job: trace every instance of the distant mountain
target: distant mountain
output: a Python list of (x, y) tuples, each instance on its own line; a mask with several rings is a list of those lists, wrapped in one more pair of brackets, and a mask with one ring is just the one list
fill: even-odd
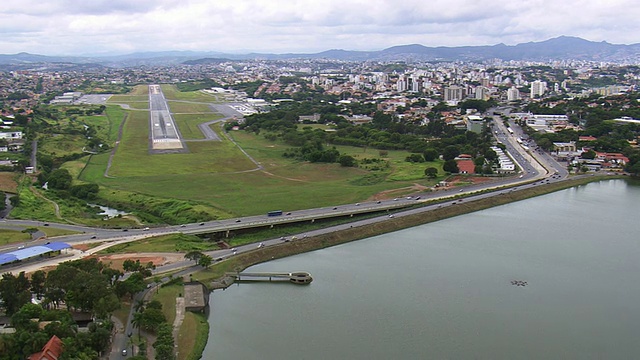
[(0, 55), (0, 69), (13, 69), (42, 67), (51, 68), (60, 67), (67, 68), (73, 64), (86, 68), (103, 67), (160, 66), (164, 65), (216, 63), (235, 60), (261, 59), (270, 60), (303, 59), (324, 59), (350, 61), (396, 61), (400, 60), (411, 61), (480, 61), (489, 59), (543, 61), (558, 60), (577, 60), (637, 63), (640, 59), (640, 44), (621, 45), (604, 42), (594, 42), (575, 37), (562, 36), (539, 42), (530, 42), (511, 46), (503, 44), (488, 46), (428, 47), (417, 44), (395, 46), (379, 51), (354, 51), (334, 49), (312, 54), (293, 53), (285, 54), (252, 53), (239, 55), (216, 52), (174, 51), (134, 53), (126, 55), (82, 57), (66, 56), (47, 56), (24, 53), (9, 55)]
[(575, 37), (562, 36), (540, 42), (531, 42), (510, 46), (503, 44), (488, 46), (434, 47), (428, 47), (416, 44), (396, 46), (378, 51), (362, 51), (332, 50), (311, 54), (249, 54), (242, 56), (237, 55), (233, 56), (224, 55), (225, 58), (234, 59), (253, 59), (257, 58), (274, 60), (299, 58), (306, 59), (331, 59), (349, 61), (362, 61), (369, 60), (386, 61), (403, 60), (426, 61), (455, 61), (459, 60), (478, 61), (493, 59), (542, 61), (557, 60), (581, 60), (617, 62), (628, 61), (638, 62), (640, 58), (640, 44), (624, 45), (617, 45), (604, 42), (594, 42)]

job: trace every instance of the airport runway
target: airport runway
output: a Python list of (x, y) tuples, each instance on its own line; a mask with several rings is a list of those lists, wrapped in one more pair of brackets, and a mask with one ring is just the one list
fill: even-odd
[(151, 127), (150, 135), (151, 137), (152, 150), (180, 150), (184, 149), (183, 143), (171, 114), (166, 100), (159, 85), (149, 85), (150, 128)]

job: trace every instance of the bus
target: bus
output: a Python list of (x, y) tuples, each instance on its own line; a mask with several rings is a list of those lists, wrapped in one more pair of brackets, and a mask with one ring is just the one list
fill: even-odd
[(269, 211), (267, 214), (267, 216), (271, 217), (274, 216), (280, 216), (284, 213), (283, 212), (282, 210), (277, 210), (273, 211)]

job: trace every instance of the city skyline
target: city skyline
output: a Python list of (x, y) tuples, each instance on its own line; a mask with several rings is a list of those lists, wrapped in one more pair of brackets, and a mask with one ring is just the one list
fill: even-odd
[(428, 46), (467, 46), (505, 44), (509, 45), (544, 40), (562, 35), (579, 37), (592, 41), (605, 41), (615, 44), (637, 44), (635, 17), (640, 14), (640, 5), (628, 0), (611, 2), (566, 0), (560, 4), (547, 0), (513, 3), (490, 0), (480, 3), (465, 0), (433, 1), (427, 4), (414, 0), (399, 2), (383, 0), (362, 1), (356, 0), (318, 2), (310, 0), (271, 1), (261, 0), (211, 1), (147, 0), (132, 2), (123, 0), (80, 2), (69, 0), (56, 0), (49, 2), (7, 0), (0, 9), (0, 53), (30, 52), (46, 55), (112, 55), (136, 52), (182, 50), (239, 53), (259, 52), (282, 53), (310, 53), (333, 49), (358, 50), (379, 50), (396, 45), (417, 44)]

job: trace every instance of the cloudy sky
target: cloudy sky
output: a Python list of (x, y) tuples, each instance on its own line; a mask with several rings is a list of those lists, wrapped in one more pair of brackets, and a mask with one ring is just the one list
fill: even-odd
[(544, 40), (562, 35), (577, 36), (589, 40), (623, 44), (640, 43), (640, 3), (636, 0), (530, 0), (524, 1), (480, 0), (2, 0), (0, 7), (0, 53), (7, 54), (22, 52), (49, 55), (123, 54), (141, 51), (185, 50), (216, 51), (235, 53), (260, 52), (282, 53), (291, 52), (311, 53), (331, 49), (362, 50), (380, 50), (391, 46), (417, 43), (427, 46), (491, 45), (501, 43), (512, 45), (524, 42)]

